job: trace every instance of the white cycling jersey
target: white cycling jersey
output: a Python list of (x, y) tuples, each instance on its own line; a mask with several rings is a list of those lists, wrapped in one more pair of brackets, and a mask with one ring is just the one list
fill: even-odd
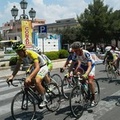
[(83, 50), (83, 55), (81, 56), (77, 56), (78, 60), (82, 61), (81, 62), (81, 64), (85, 65), (86, 67), (89, 61), (93, 63), (91, 64), (94, 65), (95, 64), (95, 60), (93, 59), (91, 54), (89, 54), (91, 53), (86, 50)]
[(91, 62), (92, 64), (92, 68), (88, 76), (90, 77), (94, 77), (95, 75), (95, 61), (92, 57), (91, 53), (86, 50), (83, 50), (83, 55), (82, 56), (78, 56), (78, 60), (82, 61), (81, 62), (80, 68), (82, 68), (85, 72), (87, 70), (88, 66), (88, 62)]

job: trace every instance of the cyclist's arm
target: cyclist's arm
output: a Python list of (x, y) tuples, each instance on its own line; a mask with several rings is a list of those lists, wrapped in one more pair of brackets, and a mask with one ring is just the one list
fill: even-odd
[(74, 66), (77, 62), (77, 65), (72, 67), (76, 68), (74, 70), (74, 74), (78, 74), (76, 73), (78, 72), (80, 68), (81, 62), (80, 60), (76, 60), (76, 63), (75, 61)]
[(69, 60), (67, 59), (63, 67), (67, 67), (68, 63), (69, 65)]
[(76, 71), (80, 68), (81, 62), (80, 60), (77, 60), (77, 65), (75, 71)]
[(89, 75), (90, 72), (92, 68), (92, 64), (91, 61), (88, 61), (88, 67), (85, 73), (85, 74)]
[(34, 68), (34, 69), (30, 75), (29, 74), (30, 79), (32, 79), (36, 76), (40, 69), (40, 64), (38, 60), (35, 60), (33, 64)]
[(103, 62), (104, 61), (105, 61), (107, 57), (107, 56), (108, 55), (106, 51), (104, 58)]
[(50, 72), (53, 68), (53, 63), (52, 62), (48, 64), (48, 69)]
[(67, 59), (63, 67), (63, 68), (67, 67), (67, 66), (72, 59), (72, 54), (70, 54)]
[(15, 68), (10, 78), (13, 79), (18, 72), (20, 68), (21, 64), (20, 60), (19, 62), (18, 60)]

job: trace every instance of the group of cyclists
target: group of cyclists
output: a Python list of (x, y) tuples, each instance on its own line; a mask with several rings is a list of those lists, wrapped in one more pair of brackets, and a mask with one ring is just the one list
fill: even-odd
[[(95, 98), (95, 88), (93, 80), (96, 80), (94, 79), (95, 77), (95, 59), (96, 58), (92, 57), (92, 54), (86, 50), (84, 50), (80, 42), (74, 42), (71, 46), (70, 50), (69, 48), (69, 53), (70, 53), (63, 67), (63, 70), (66, 69), (66, 68), (70, 62), (70, 65), (68, 71), (68, 76), (70, 76), (71, 70), (72, 72), (74, 67), (74, 74), (78, 74), (81, 73), (83, 78), (86, 80), (88, 80), (88, 83), (90, 87), (90, 90), (92, 94), (91, 102), (91, 106), (95, 106), (96, 103)], [(109, 64), (109, 62), (111, 62), (115, 69), (115, 71), (119, 72), (119, 68), (120, 53), (116, 51), (116, 47), (113, 45), (111, 46), (104, 51), (106, 51), (105, 54), (103, 62), (103, 64)], [(119, 74), (120, 74), (120, 73), (117, 73)]]
[[(14, 43), (12, 47), (15, 52), (17, 53), (18, 57), (17, 63), (15, 68), (11, 75), (8, 79), (8, 81), (12, 81), (19, 70), (22, 62), (26, 57), (29, 59), (32, 64), (29, 69), (28, 71), (30, 71), (28, 76), (26, 77), (25, 84), (26, 86), (30, 85), (34, 82), (35, 85), (37, 90), (42, 97), (43, 102), (40, 105), (40, 107), (44, 107), (46, 105), (47, 101), (45, 93), (45, 89), (42, 85), (42, 80), (45, 80), (48, 84), (51, 81), (49, 75), (48, 76), (49, 71), (51, 71), (53, 66), (51, 60), (45, 55), (40, 53), (42, 51), (36, 52), (35, 51), (26, 49), (25, 45), (21, 43)], [(84, 50), (82, 44), (79, 42), (73, 42), (71, 45), (69, 52), (70, 53), (63, 67), (64, 70), (69, 63), (71, 60), (71, 62), (68, 73), (69, 72), (75, 67), (74, 74), (78, 74), (82, 73), (82, 77), (86, 80), (87, 78), (90, 89), (90, 90), (92, 94), (91, 102), (91, 106), (94, 106), (95, 104), (95, 89), (94, 82), (93, 82), (95, 78), (95, 61), (92, 57), (91, 53), (86, 50)], [(111, 48), (111, 49), (107, 51), (105, 56), (104, 61), (107, 60), (112, 60), (116, 67), (116, 69), (117, 69), (118, 59), (119, 57), (120, 59), (119, 55), (114, 55), (114, 47)], [(113, 57), (110, 57), (110, 56), (111, 52), (112, 54)], [(32, 67), (32, 72), (31, 70)]]

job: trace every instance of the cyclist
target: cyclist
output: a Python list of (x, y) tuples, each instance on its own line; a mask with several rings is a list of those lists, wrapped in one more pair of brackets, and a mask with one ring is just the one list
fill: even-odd
[(116, 53), (115, 52), (116, 47), (112, 45), (109, 49), (106, 50), (105, 56), (103, 62), (104, 65), (105, 61), (108, 66), (109, 62), (112, 62), (114, 66), (115, 70), (117, 70), (118, 66), (117, 67), (118, 63), (118, 54)]
[(65, 68), (69, 66), (68, 71), (68, 76), (69, 78), (71, 71), (72, 73), (73, 68), (75, 68), (74, 72), (77, 70), (80, 64), (80, 63), (77, 59), (77, 55), (76, 54), (71, 47), (69, 50), (69, 55), (66, 61), (65, 62), (65, 63), (62, 69), (65, 70)]
[[(91, 102), (91, 106), (94, 106), (95, 104), (95, 89), (93, 79), (94, 81), (95, 73), (95, 62), (93, 58), (92, 57), (91, 53), (86, 50), (83, 49), (81, 43), (79, 42), (73, 42), (71, 46), (74, 51), (77, 55), (77, 58), (80, 62), (80, 64), (79, 68), (82, 68), (85, 72), (82, 76), (83, 78), (88, 80), (88, 84), (90, 85), (90, 90), (92, 94)], [(79, 69), (78, 70), (79, 72)]]
[(17, 44), (13, 44), (12, 48), (14, 49), (12, 50), (15, 50), (18, 56), (18, 58), (16, 66), (12, 74), (8, 79), (8, 81), (12, 81), (15, 76), (19, 70), (22, 62), (27, 56), (31, 62), (32, 61), (34, 66), (34, 70), (28, 75), (30, 76), (27, 76), (25, 81), (25, 85), (29, 85), (33, 83), (34, 81), (37, 90), (41, 95), (43, 100), (40, 105), (40, 107), (44, 107), (46, 104), (47, 100), (46, 99), (44, 86), (43, 88), (42, 84), (42, 80), (45, 80), (43, 79), (44, 77), (47, 82), (50, 82), (50, 80), (47, 74), (48, 72), (48, 68), (44, 59), (37, 53), (31, 50), (26, 49), (24, 44), (20, 43), (15, 43)]

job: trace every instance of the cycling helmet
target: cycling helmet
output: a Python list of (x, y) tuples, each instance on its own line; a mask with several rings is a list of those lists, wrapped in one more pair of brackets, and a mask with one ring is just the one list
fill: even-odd
[(81, 43), (77, 41), (78, 42), (73, 42), (71, 46), (73, 50), (74, 49), (78, 49), (83, 47)]
[(41, 54), (41, 49), (38, 49), (37, 52), (39, 54)]
[(25, 45), (21, 43), (15, 43), (17, 44), (13, 44), (12, 49), (15, 51), (24, 50), (25, 49)]

